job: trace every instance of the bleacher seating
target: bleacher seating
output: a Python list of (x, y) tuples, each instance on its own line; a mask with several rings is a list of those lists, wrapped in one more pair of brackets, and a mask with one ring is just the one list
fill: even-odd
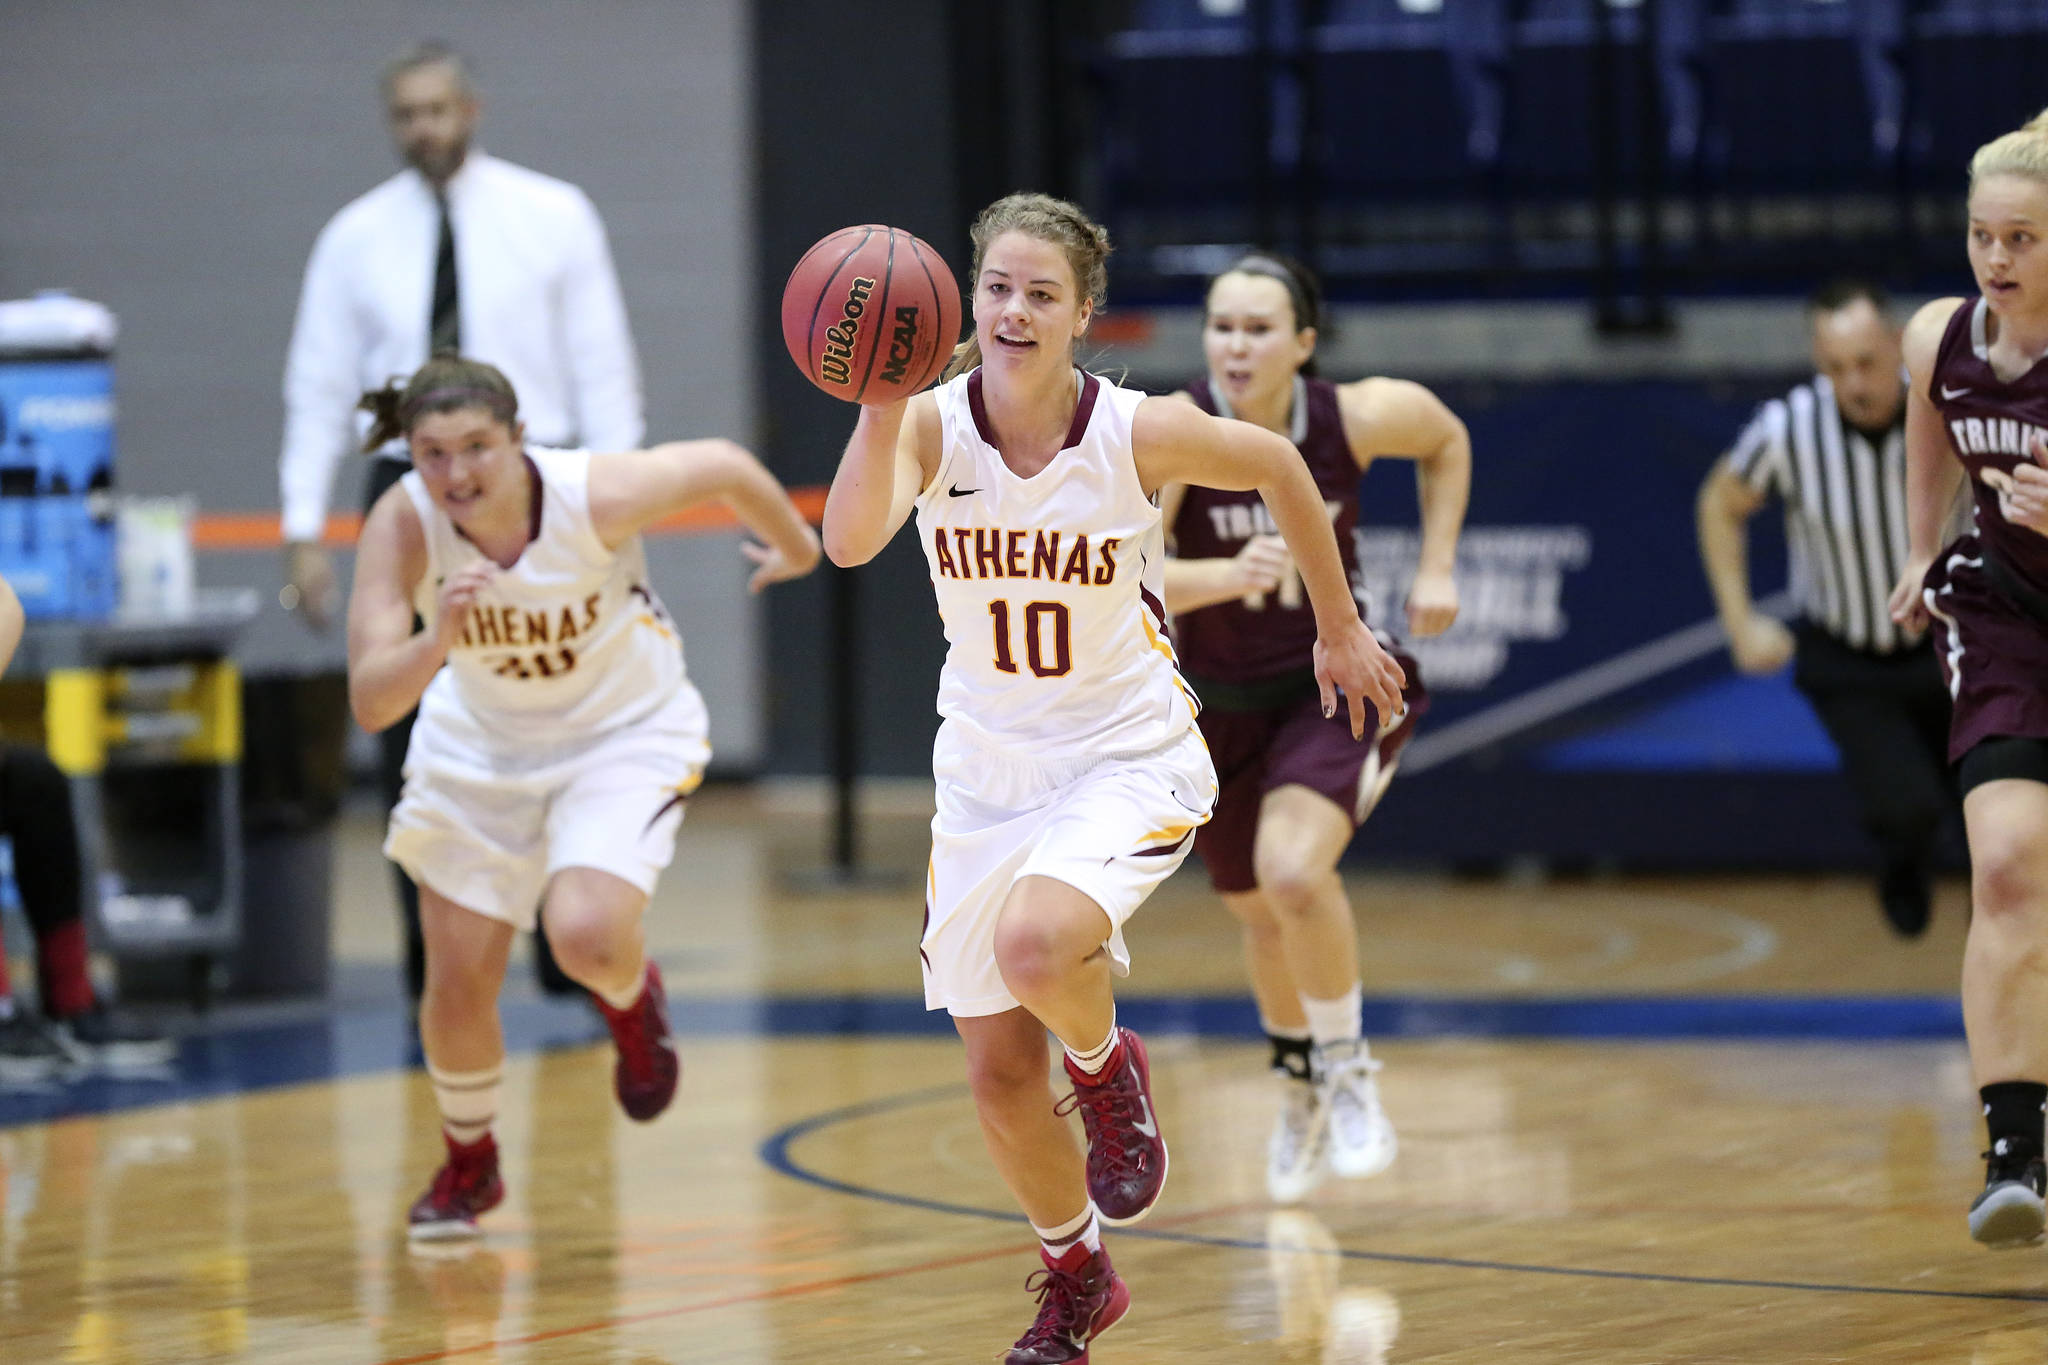
[(1909, 113), (1906, 139), (1907, 165), (1916, 185), (1944, 193), (1961, 189), (1970, 156), (1985, 140), (2016, 127), (2048, 105), (2048, 3), (2043, 0), (1916, 0), (1906, 14), (1903, 54)]
[[(1896, 262), (1899, 239), (1951, 221), (1969, 152), (2048, 105), (2048, 0), (1138, 0), (1129, 24), (1097, 53), (1102, 132), (1095, 145), (1104, 208), (1134, 247), (1243, 239), (1262, 218), (1256, 197), (1308, 206), (1293, 231), (1341, 277), (1347, 266), (1381, 277), (1465, 272), (1498, 281), (1528, 269), (1584, 269), (1588, 255), (1501, 242), (1502, 232), (1593, 231), (1592, 203), (1635, 204), (1647, 188), (1692, 210), (1666, 250), (1677, 270), (1804, 269), (1845, 248)], [(1384, 236), (1420, 232), (1440, 251), (1380, 251)], [(1611, 176), (1600, 173), (1601, 109), (1613, 112)], [(1907, 211), (1907, 191), (1942, 197), (1940, 214)], [(1548, 216), (1509, 213), (1523, 205), (1556, 207)]]
[(1234, 5), (1207, 0), (1145, 0), (1136, 13), (1141, 25), (1112, 36), (1095, 65), (1101, 100), (1102, 153), (1107, 211), (1195, 215), (1240, 207), (1291, 171), (1299, 136), (1298, 98), (1288, 90), (1292, 77), (1279, 60), (1296, 46), (1293, 0), (1244, 0)]
[(1717, 0), (1683, 17), (1699, 23), (1696, 48), (1705, 102), (1704, 141), (1697, 167), (1707, 189), (1741, 193), (1888, 192), (1893, 188), (1904, 102), (1903, 82), (1894, 59), (1902, 0)]
[(1502, 126), (1498, 71), (1504, 35), (1504, 0), (1452, 0), (1438, 5), (1421, 0), (1331, 0), (1321, 22), (1308, 33), (1310, 96), (1315, 125), (1309, 136), (1309, 163), (1316, 191), (1338, 202), (1440, 200), (1478, 194), (1498, 161)]

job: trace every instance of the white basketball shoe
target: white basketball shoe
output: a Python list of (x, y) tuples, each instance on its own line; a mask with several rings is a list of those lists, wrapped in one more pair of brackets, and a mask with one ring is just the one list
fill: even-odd
[(1280, 1106), (1268, 1144), (1267, 1185), (1271, 1200), (1287, 1205), (1301, 1201), (1320, 1183), (1325, 1172), (1328, 1130), (1321, 1087), (1282, 1073)]
[(1345, 1178), (1364, 1178), (1383, 1172), (1394, 1161), (1398, 1146), (1395, 1131), (1380, 1102), (1375, 1078), (1383, 1063), (1372, 1057), (1364, 1040), (1354, 1040), (1317, 1047), (1314, 1054), (1315, 1087), (1325, 1116), (1329, 1168)]

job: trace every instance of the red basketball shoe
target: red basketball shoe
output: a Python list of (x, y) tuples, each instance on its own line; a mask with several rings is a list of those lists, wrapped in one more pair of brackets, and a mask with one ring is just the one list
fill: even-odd
[(1128, 1028), (1118, 1028), (1119, 1041), (1113, 1061), (1098, 1075), (1088, 1076), (1068, 1057), (1064, 1063), (1076, 1090), (1055, 1108), (1058, 1114), (1079, 1110), (1088, 1142), (1087, 1189), (1103, 1223), (1126, 1226), (1144, 1217), (1158, 1198), (1168, 1173), (1168, 1154), (1150, 1098), (1148, 1057), (1141, 1039)]
[(1106, 1250), (1091, 1254), (1079, 1243), (1056, 1261), (1040, 1251), (1046, 1268), (1027, 1279), (1026, 1288), (1038, 1296), (1039, 1311), (1033, 1324), (1004, 1357), (1004, 1365), (1087, 1365), (1089, 1344), (1119, 1321), (1129, 1309), (1129, 1289), (1114, 1270)]
[(678, 1084), (680, 1065), (668, 1024), (662, 980), (658, 967), (651, 959), (647, 962), (643, 988), (638, 1000), (625, 1011), (615, 1011), (599, 997), (594, 996), (607, 1022), (616, 1045), (615, 1092), (626, 1115), (642, 1123), (657, 1117), (671, 1102)]
[(443, 1133), (449, 1155), (430, 1186), (410, 1210), (408, 1237), (418, 1241), (444, 1241), (479, 1236), (477, 1218), (503, 1201), (504, 1190), (498, 1167), (498, 1154), (493, 1137), (487, 1133), (473, 1144), (459, 1144)]

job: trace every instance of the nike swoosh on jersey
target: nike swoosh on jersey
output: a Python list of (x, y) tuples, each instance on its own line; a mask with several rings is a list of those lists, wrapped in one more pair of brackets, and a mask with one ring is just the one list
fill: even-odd
[(1952, 401), (1973, 392), (1971, 388), (1965, 387), (1951, 390), (1948, 386), (1943, 385), (1941, 391), (1944, 401)]
[(976, 489), (962, 490), (958, 489), (957, 485), (951, 485), (948, 490), (948, 496), (956, 498), (974, 495), (982, 490)]

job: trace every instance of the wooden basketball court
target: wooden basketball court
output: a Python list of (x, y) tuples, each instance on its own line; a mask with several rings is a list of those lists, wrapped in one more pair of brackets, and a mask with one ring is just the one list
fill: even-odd
[[(1173, 1176), (1151, 1220), (1110, 1236), (1135, 1306), (1092, 1355), (1100, 1365), (1146, 1362), (2035, 1361), (2048, 1355), (2048, 1251), (1990, 1254), (1968, 1240), (1962, 1214), (1981, 1177), (1979, 1128), (1952, 999), (1962, 936), (1962, 890), (1946, 886), (1926, 941), (1891, 941), (1862, 883), (1849, 878), (1518, 882), (1354, 876), (1399, 1161), (1374, 1181), (1329, 1184), (1299, 1209), (1274, 1209), (1261, 1182), (1272, 1089), (1248, 1023), (1233, 927), (1191, 867), (1146, 907), (1130, 933), (1137, 972), (1119, 996), (1150, 1042)], [(500, 1129), (510, 1196), (468, 1254), (428, 1257), (406, 1249), (403, 1214), (439, 1160), (432, 1096), (407, 1047), (392, 971), (389, 893), (367, 816), (347, 825), (335, 936), (347, 987), (319, 1011), (233, 1008), (192, 1027), (178, 1075), (0, 1096), (0, 1360), (32, 1362), (753, 1362), (994, 1359), (1030, 1320), (1034, 1242), (986, 1162), (948, 1029), (915, 1007), (920, 821), (908, 812), (875, 828), (876, 859), (909, 871), (901, 889), (796, 890), (789, 877), (823, 847), (819, 820), (758, 795), (713, 790), (696, 803), (650, 926), (683, 1032), (683, 1093), (656, 1124), (631, 1125), (610, 1101), (609, 1054), (580, 1005), (535, 1000), (522, 962), (508, 985), (507, 1107)]]

